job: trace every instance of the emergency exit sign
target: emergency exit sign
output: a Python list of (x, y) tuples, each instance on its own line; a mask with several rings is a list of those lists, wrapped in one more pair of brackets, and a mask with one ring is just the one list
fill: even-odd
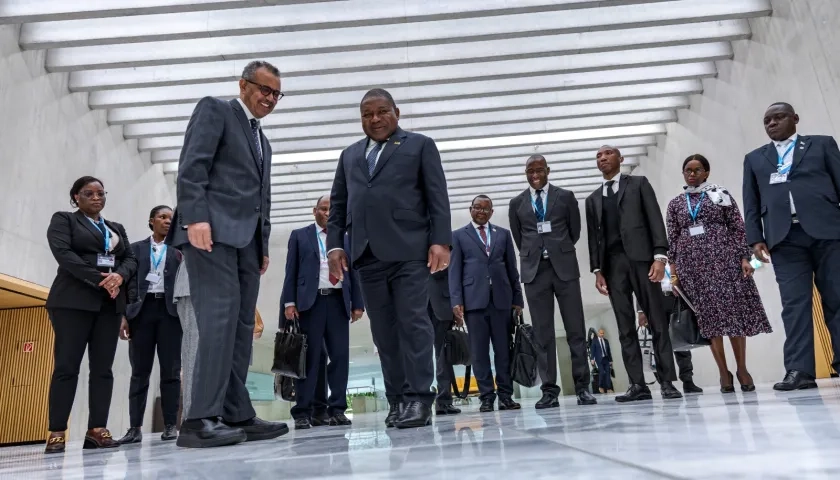
[(35, 342), (29, 341), (23, 343), (23, 345), (22, 349), (23, 353), (32, 353), (34, 350), (34, 346)]

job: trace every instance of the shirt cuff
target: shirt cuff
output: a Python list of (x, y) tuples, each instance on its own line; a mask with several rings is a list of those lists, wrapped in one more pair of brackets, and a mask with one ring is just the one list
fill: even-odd
[(661, 255), (654, 255), (654, 260), (659, 260), (664, 262), (667, 263), (668, 259), (669, 258), (665, 255)]
[(296, 304), (293, 302), (289, 303), (284, 304), (284, 308), (287, 308), (291, 306), (295, 306)]
[(602, 270), (600, 269), (593, 269), (591, 273), (595, 274), (600, 272)]
[(334, 248), (327, 251), (327, 255), (334, 251), (344, 251), (344, 249), (342, 248)]

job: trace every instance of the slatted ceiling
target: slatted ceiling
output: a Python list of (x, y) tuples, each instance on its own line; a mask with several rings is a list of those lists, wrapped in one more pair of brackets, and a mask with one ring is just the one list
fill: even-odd
[(309, 223), (314, 199), (328, 191), (340, 151), (363, 136), (357, 107), (364, 92), (373, 87), (388, 87), (401, 108), (401, 127), (434, 137), (442, 156), (452, 203), (464, 201), (477, 190), (502, 199), (523, 186), (522, 162), (533, 153), (545, 154), (553, 170), (552, 179), (597, 184), (600, 173), (594, 168), (593, 155), (602, 144), (616, 144), (626, 155), (628, 168), (644, 163), (648, 146), (655, 146), (680, 109), (690, 108), (689, 95), (702, 94), (702, 79), (717, 76), (715, 61), (732, 58), (731, 41), (750, 38), (749, 18), (771, 14), (771, 0), (415, 0), (394, 0), (383, 10), (380, 0), (171, 0), (93, 0), (78, 2), (20, 0), (0, 3), (0, 23), (23, 23), (19, 42), (25, 50), (44, 49), (49, 72), (69, 72), (69, 89), (87, 93), (90, 108), (107, 110), (108, 122), (117, 126), (168, 175), (176, 176), (184, 131), (197, 99), (210, 95), (230, 99), (239, 93), (235, 83), (247, 61), (266, 58), (282, 69), (285, 97), (272, 115), (263, 120), (263, 131), (272, 143), (273, 216), (276, 222)]

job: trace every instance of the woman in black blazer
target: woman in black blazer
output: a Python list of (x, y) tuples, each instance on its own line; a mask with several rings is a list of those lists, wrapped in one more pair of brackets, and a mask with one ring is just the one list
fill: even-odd
[(74, 212), (58, 212), (53, 215), (47, 234), (49, 246), (59, 266), (47, 300), (46, 305), (55, 335), (54, 364), (49, 397), (49, 436), (46, 448), (47, 453), (64, 452), (65, 433), (76, 390), (81, 362), (87, 346), (89, 363), (89, 420), (83, 448), (111, 448), (119, 446), (106, 428), (113, 386), (112, 366), (117, 345), (121, 318), (126, 306), (127, 292), (123, 285), (136, 271), (137, 261), (129, 244), (125, 229), (121, 224), (106, 220), (100, 214), (105, 205), (106, 199), (103, 183), (94, 177), (85, 176), (77, 180), (70, 190), (71, 204), (79, 209)]

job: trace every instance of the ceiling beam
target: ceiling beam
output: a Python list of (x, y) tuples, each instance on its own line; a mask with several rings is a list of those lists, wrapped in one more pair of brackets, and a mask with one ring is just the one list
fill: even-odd
[[(442, 49), (439, 45), (402, 46), (394, 48), (373, 48), (374, 55), (356, 51), (271, 57), (265, 59), (281, 68), (283, 79), (323, 74), (414, 68), (515, 59), (535, 58), (693, 44), (720, 41), (730, 41), (748, 38), (750, 34), (749, 22), (738, 19), (694, 24), (689, 30), (682, 25), (671, 25), (624, 30), (541, 36), (530, 38), (511, 38), (463, 43), (457, 48)], [(161, 66), (138, 66), (100, 70), (76, 70), (77, 66), (63, 65), (61, 70), (73, 70), (69, 79), (70, 91), (88, 91), (237, 81), (245, 66), (253, 57), (243, 59)]]

